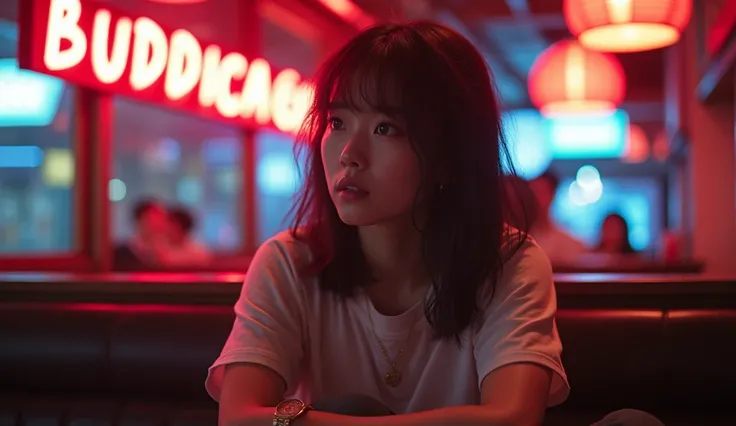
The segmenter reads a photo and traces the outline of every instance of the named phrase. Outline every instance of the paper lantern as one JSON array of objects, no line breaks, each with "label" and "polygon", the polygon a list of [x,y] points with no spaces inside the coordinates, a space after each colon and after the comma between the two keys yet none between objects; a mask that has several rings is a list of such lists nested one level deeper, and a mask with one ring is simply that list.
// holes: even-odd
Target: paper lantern
[{"label": "paper lantern", "polygon": [[671,45],[677,42],[690,19],[693,7],[692,0],[564,0],[564,15],[570,32],[588,49],[609,52],[634,52],[656,49]]},{"label": "paper lantern", "polygon": [[528,91],[532,102],[544,116],[551,116],[574,113],[612,113],[625,97],[626,81],[624,72],[617,58],[610,54],[587,50],[574,40],[565,40],[553,44],[537,58],[530,71],[528,78]]}]

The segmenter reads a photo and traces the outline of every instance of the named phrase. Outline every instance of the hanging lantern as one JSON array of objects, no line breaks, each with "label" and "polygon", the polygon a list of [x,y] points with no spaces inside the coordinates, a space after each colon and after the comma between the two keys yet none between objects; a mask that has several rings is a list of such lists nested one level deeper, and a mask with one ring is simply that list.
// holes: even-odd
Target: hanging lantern
[{"label": "hanging lantern", "polygon": [[565,40],[553,44],[538,57],[530,70],[528,78],[528,90],[531,101],[544,116],[550,116],[574,113],[612,113],[624,99],[626,90],[626,81],[624,72],[617,58],[610,54],[587,50],[574,40]]},{"label": "hanging lantern", "polygon": [[623,161],[629,163],[641,163],[647,160],[650,154],[649,140],[645,132],[640,126],[632,124],[629,128],[629,136],[628,138]]},{"label": "hanging lantern", "polygon": [[585,47],[592,50],[621,53],[651,50],[671,45],[677,42],[690,19],[693,7],[692,0],[564,0],[564,14],[569,30],[579,41]]}]

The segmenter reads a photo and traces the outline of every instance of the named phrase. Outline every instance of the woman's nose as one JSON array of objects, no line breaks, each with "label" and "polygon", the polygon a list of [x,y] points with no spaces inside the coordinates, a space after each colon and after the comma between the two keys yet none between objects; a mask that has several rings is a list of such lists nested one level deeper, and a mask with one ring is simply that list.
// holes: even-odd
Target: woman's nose
[{"label": "woman's nose", "polygon": [[351,168],[364,169],[367,165],[367,159],[363,142],[354,138],[346,144],[341,153],[340,158],[340,163],[342,167]]}]

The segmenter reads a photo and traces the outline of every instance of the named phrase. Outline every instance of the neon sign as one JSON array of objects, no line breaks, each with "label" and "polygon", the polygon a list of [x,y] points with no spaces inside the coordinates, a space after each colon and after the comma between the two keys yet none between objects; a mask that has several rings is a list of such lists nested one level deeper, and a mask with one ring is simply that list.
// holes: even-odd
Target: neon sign
[{"label": "neon sign", "polygon": [[276,73],[266,60],[259,58],[249,59],[236,51],[211,43],[204,43],[185,29],[167,30],[148,17],[130,15],[93,1],[71,0],[25,0],[20,3],[21,22],[19,60],[21,67],[59,77],[76,84],[186,111],[210,118],[223,119],[246,126],[272,126],[283,132],[295,132],[301,124],[311,101],[311,87],[294,69],[285,69]]}]

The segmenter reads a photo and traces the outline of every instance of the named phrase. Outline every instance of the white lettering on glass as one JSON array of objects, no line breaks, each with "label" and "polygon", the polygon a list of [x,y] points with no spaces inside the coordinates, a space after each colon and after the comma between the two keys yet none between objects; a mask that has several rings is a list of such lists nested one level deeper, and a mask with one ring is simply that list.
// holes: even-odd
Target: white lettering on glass
[{"label": "white lettering on glass", "polygon": [[[66,69],[76,66],[83,60],[87,49],[87,40],[84,32],[78,25],[82,10],[82,6],[79,0],[51,0],[44,51],[44,64],[49,70],[54,71]],[[69,48],[62,50],[61,46],[62,40],[67,40],[71,43]]]},{"label": "white lettering on glass", "polygon": [[168,41],[166,35],[161,27],[155,22],[148,18],[143,17],[136,19],[134,25],[134,38],[131,62],[130,83],[132,88],[137,91],[144,90],[148,88],[160,78],[164,71],[167,65],[168,53]]},{"label": "white lettering on glass", "polygon": [[239,99],[231,90],[233,80],[240,80],[244,78],[248,69],[248,63],[243,55],[236,53],[229,53],[224,56],[220,62],[219,71],[216,76],[218,83],[211,83],[218,85],[215,106],[219,113],[225,117],[232,118],[237,117],[239,112]]},{"label": "white lettering on glass", "polygon": [[107,10],[99,10],[95,16],[92,34],[92,45],[91,60],[93,71],[101,83],[110,84],[117,82],[122,76],[125,70],[129,51],[130,42],[132,34],[132,21],[127,18],[122,18],[116,23],[112,46],[111,53],[108,52],[110,27],[111,23],[111,13]]},{"label": "white lettering on glass", "polygon": [[244,84],[240,102],[240,115],[244,118],[254,118],[257,123],[262,125],[268,123],[271,118],[270,112],[271,72],[270,67],[267,61],[263,59],[256,59],[251,63],[249,71]]},{"label": "white lettering on glass", "polygon": [[[43,52],[44,67],[51,72],[73,69],[88,59],[97,84],[118,84],[127,69],[129,90],[138,91],[147,90],[162,80],[163,97],[171,101],[180,101],[197,89],[196,98],[200,108],[213,108],[221,117],[251,120],[260,125],[272,124],[281,131],[292,132],[297,131],[311,103],[313,94],[312,87],[302,82],[300,74],[292,69],[286,69],[274,76],[268,61],[256,58],[250,63],[242,54],[233,52],[224,55],[220,47],[214,44],[203,46],[190,31],[179,29],[168,35],[155,21],[145,17],[134,19],[123,17],[113,22],[111,10],[98,7],[94,12],[92,28],[81,28],[79,23],[85,7],[95,7],[90,4],[83,5],[79,0],[50,0],[49,18]],[[242,91],[233,91],[233,82],[242,83]]]},{"label": "white lettering on glass", "polygon": [[301,111],[303,102],[303,97],[304,87],[298,87],[301,77],[298,72],[292,69],[285,69],[278,74],[274,80],[272,93],[271,104],[273,122],[276,127],[285,131],[292,131],[297,129],[307,111]]},{"label": "white lettering on glass", "polygon": [[199,88],[199,104],[203,107],[208,108],[214,106],[219,92],[219,76],[218,78],[221,56],[221,49],[215,45],[211,45],[205,49],[202,68],[202,73]]},{"label": "white lettering on glass", "polygon": [[199,81],[202,70],[202,62],[203,56],[202,49],[197,39],[188,31],[180,29],[173,32],[171,38],[168,64],[166,67],[166,73],[164,89],[167,97],[172,100],[177,100],[182,98],[191,92]]}]

